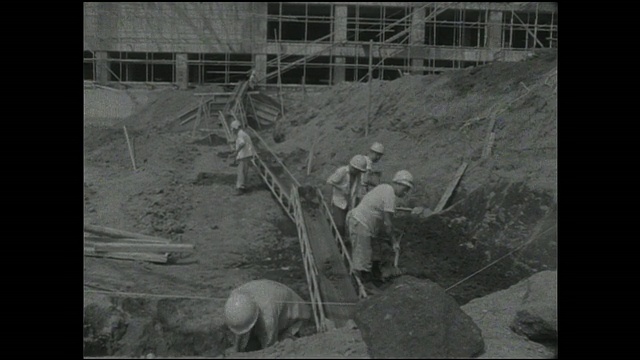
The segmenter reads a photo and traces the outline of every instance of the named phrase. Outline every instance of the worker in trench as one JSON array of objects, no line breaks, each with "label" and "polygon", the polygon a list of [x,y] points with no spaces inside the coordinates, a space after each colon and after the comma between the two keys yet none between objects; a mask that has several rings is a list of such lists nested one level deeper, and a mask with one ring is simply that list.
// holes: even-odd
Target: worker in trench
[{"label": "worker in trench", "polygon": [[245,184],[251,162],[256,154],[251,138],[245,131],[241,129],[241,125],[238,120],[234,120],[231,124],[231,129],[236,132],[235,149],[235,158],[238,165],[237,169],[236,194],[237,195],[243,194],[246,190]]},{"label": "worker in trench", "polygon": [[269,347],[282,340],[295,337],[299,333],[301,328],[311,324],[312,312],[310,305],[301,298],[295,291],[283,284],[270,280],[263,279],[251,281],[233,290],[226,302],[224,310],[225,324],[235,334],[233,351],[240,352],[255,350],[248,344],[255,345],[257,341],[262,349]]},{"label": "worker in trench", "polygon": [[380,183],[381,172],[376,165],[382,157],[384,153],[384,147],[380,142],[375,142],[370,147],[368,155],[364,156],[367,163],[366,172],[361,175],[361,185],[358,193],[356,196],[356,205],[360,203],[363,197],[371,190]]},{"label": "worker in trench", "polygon": [[366,171],[367,163],[364,155],[356,155],[350,161],[348,165],[340,167],[327,179],[327,183],[332,187],[332,216],[338,230],[343,237],[345,234],[345,220],[347,212],[356,205],[356,198],[360,190],[361,182],[360,176]]},{"label": "worker in trench", "polygon": [[372,244],[372,238],[384,231],[386,238],[391,240],[391,244],[394,251],[399,251],[400,244],[392,223],[392,218],[395,212],[396,198],[403,198],[414,186],[412,174],[406,170],[400,170],[394,176],[391,184],[380,184],[365,195],[360,203],[347,214],[347,223],[351,247],[352,269],[363,281],[367,282],[381,277],[380,266],[380,244]]}]

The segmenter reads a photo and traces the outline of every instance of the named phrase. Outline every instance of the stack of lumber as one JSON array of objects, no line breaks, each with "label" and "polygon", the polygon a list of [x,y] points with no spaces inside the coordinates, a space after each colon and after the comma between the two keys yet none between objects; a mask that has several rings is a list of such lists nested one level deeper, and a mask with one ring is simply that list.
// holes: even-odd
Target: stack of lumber
[{"label": "stack of lumber", "polygon": [[84,241],[84,256],[144,261],[155,263],[167,263],[169,258],[169,253],[186,252],[194,252],[194,246],[189,244],[171,244],[171,240],[99,226],[84,224],[84,230],[85,234]]}]

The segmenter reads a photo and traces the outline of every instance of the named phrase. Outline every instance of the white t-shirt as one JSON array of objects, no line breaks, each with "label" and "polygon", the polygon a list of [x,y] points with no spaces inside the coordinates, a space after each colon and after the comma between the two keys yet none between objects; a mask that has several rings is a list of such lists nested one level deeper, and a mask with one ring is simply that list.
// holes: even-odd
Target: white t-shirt
[{"label": "white t-shirt", "polygon": [[388,184],[380,184],[365,195],[358,206],[352,210],[352,216],[361,223],[374,235],[378,233],[384,221],[384,212],[394,213],[396,198],[393,187]]},{"label": "white t-shirt", "polygon": [[239,130],[236,140],[235,145],[237,151],[244,143],[244,147],[238,152],[236,159],[239,160],[256,155],[253,146],[252,141],[250,137],[247,133],[242,130]]},{"label": "white t-shirt", "polygon": [[333,204],[341,209],[345,209],[353,203],[355,199],[355,195],[358,193],[359,185],[359,181],[356,179],[350,189],[349,187],[351,179],[351,175],[349,172],[349,166],[347,165],[339,168],[328,178],[327,183],[329,184],[336,185],[333,187],[332,204]]}]

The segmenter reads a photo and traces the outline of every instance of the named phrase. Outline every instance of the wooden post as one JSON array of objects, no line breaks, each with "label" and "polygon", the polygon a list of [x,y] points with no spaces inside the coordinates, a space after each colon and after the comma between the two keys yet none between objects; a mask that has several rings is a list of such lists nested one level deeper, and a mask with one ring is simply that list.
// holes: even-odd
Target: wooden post
[{"label": "wooden post", "polygon": [[368,106],[367,119],[365,127],[365,137],[368,137],[369,126],[370,124],[371,112],[372,82],[372,63],[373,45],[373,41],[374,40],[370,39],[369,44],[369,61],[368,65],[369,77],[369,87]]},{"label": "wooden post", "polygon": [[280,60],[281,56],[281,51],[280,42],[278,39],[278,35],[274,28],[275,38],[276,36],[277,54],[277,66],[278,82],[277,87],[278,85],[278,96],[280,100],[281,110],[282,115],[284,118],[284,110],[283,103],[282,90],[281,69],[281,64]]},{"label": "wooden post", "polygon": [[124,131],[127,143],[130,156],[133,166],[134,171],[137,171],[135,160],[132,148],[128,135],[126,128],[126,126],[123,126]]}]

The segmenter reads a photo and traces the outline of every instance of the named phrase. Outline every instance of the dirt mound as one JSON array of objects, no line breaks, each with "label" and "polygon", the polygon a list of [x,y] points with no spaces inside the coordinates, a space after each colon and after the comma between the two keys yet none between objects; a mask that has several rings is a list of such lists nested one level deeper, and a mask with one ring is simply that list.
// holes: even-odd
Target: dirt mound
[{"label": "dirt mound", "polygon": [[363,337],[369,348],[369,352],[373,358],[467,358],[477,356],[483,351],[484,345],[480,330],[473,322],[459,307],[453,298],[446,294],[440,286],[428,280],[421,280],[404,275],[382,294],[368,298],[357,305],[355,320],[363,333]]},{"label": "dirt mound", "polygon": [[[369,84],[344,83],[308,97],[305,102],[300,95],[291,95],[287,103],[289,125],[285,142],[276,145],[275,149],[284,153],[307,152],[317,139],[311,180],[320,185],[335,168],[346,163],[355,153],[364,153],[374,141],[382,142],[387,150],[380,163],[384,181],[390,180],[394,172],[403,168],[409,169],[416,179],[416,190],[411,197],[420,202],[435,206],[462,160],[471,162],[460,184],[460,198],[475,189],[498,179],[526,182],[533,187],[553,192],[556,185],[556,107],[555,80],[557,76],[557,60],[554,52],[546,52],[528,61],[516,63],[496,63],[436,76],[407,76],[388,82],[372,81],[372,113],[368,138],[364,136],[369,100]],[[492,119],[494,119],[495,141],[491,159],[480,162]],[[306,178],[306,172],[295,169],[299,166],[306,169],[306,156],[300,161],[290,160],[292,169],[300,179]]]}]

